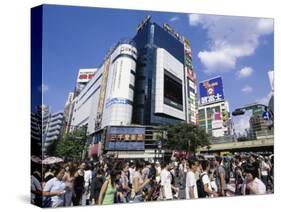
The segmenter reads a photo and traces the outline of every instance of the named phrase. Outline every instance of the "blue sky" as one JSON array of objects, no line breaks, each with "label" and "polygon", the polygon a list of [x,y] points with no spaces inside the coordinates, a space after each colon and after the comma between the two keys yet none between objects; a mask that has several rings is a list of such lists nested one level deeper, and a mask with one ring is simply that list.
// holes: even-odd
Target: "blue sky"
[{"label": "blue sky", "polygon": [[229,101],[231,111],[238,107],[257,101],[266,103],[271,89],[268,78],[267,72],[274,69],[273,52],[274,41],[273,26],[273,19],[222,16],[144,11],[130,10],[104,9],[100,8],[59,6],[45,5],[43,19],[43,81],[44,103],[50,106],[52,111],[63,110],[68,93],[74,89],[76,79],[79,68],[93,68],[99,66],[105,54],[112,45],[122,38],[134,37],[136,27],[146,15],[151,15],[153,21],[161,25],[166,22],[179,33],[185,36],[190,40],[193,57],[193,65],[197,75],[198,82],[219,75],[223,78],[225,98]]}]

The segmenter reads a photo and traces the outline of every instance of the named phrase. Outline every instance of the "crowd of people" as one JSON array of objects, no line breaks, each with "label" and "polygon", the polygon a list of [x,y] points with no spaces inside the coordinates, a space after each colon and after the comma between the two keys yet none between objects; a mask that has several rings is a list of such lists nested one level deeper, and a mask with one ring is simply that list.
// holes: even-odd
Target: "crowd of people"
[{"label": "crowd of people", "polygon": [[108,158],[98,162],[94,162],[90,161],[77,163],[71,162],[67,162],[43,166],[43,170],[40,170],[40,165],[33,164],[31,171],[31,200],[33,204],[43,207],[53,207],[87,205],[102,205],[118,203],[144,202],[149,201],[183,199],[208,198],[230,196],[230,192],[228,186],[232,183],[234,187],[233,195],[265,194],[273,192],[273,158],[264,157],[252,154],[247,156],[235,155],[231,157],[207,157],[202,156],[185,159],[176,158],[168,161],[161,161],[150,162],[142,160],[120,160],[112,158]]}]

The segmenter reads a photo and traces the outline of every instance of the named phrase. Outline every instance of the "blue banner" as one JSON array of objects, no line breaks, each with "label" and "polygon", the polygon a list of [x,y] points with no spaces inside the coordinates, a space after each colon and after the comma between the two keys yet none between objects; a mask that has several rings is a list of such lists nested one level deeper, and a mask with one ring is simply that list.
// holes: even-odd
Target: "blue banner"
[{"label": "blue banner", "polygon": [[108,134],[145,134],[145,128],[135,127],[110,127],[109,130]]},{"label": "blue banner", "polygon": [[121,150],[125,150],[123,151],[130,150],[144,150],[144,142],[107,142],[107,144],[106,149],[109,150],[114,150],[112,151]]},{"label": "blue banner", "polygon": [[210,79],[199,83],[199,84],[200,104],[203,105],[221,101],[224,100],[224,96],[222,78],[220,77],[215,77],[217,78]]}]

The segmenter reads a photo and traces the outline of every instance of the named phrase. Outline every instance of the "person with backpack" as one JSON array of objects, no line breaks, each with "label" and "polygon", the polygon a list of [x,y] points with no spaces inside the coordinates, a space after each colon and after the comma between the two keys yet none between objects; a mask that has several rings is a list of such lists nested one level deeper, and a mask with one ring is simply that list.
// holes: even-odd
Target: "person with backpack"
[{"label": "person with backpack", "polygon": [[190,168],[188,172],[187,171],[186,180],[186,199],[191,199],[198,198],[198,192],[197,185],[196,181],[195,174],[198,168],[194,160],[190,160],[189,163],[189,168]]},{"label": "person with backpack", "polygon": [[199,178],[197,181],[198,197],[201,198],[212,197],[216,197],[217,195],[217,193],[212,189],[210,180],[208,174],[208,173],[210,169],[210,165],[208,160],[203,160],[202,162],[201,160],[202,174],[201,172]]}]

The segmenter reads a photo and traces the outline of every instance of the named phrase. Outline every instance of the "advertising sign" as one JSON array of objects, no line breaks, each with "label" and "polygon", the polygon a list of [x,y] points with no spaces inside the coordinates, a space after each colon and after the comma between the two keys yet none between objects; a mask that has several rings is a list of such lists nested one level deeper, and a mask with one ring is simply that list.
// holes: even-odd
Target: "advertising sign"
[{"label": "advertising sign", "polygon": [[80,68],[79,73],[77,77],[77,83],[82,83],[89,82],[94,76],[97,69],[81,69]]},{"label": "advertising sign", "polygon": [[130,150],[144,150],[145,129],[146,128],[134,127],[110,127],[107,132],[106,139],[106,150],[116,150],[114,151],[121,150],[125,150],[123,151]]},{"label": "advertising sign", "polygon": [[221,77],[215,77],[217,78],[210,79],[199,83],[200,100],[200,104],[203,105],[218,102],[224,100],[223,86],[222,79]]},{"label": "advertising sign", "polygon": [[194,82],[196,82],[196,75],[193,70],[187,67],[185,67],[186,76],[191,80]]}]

